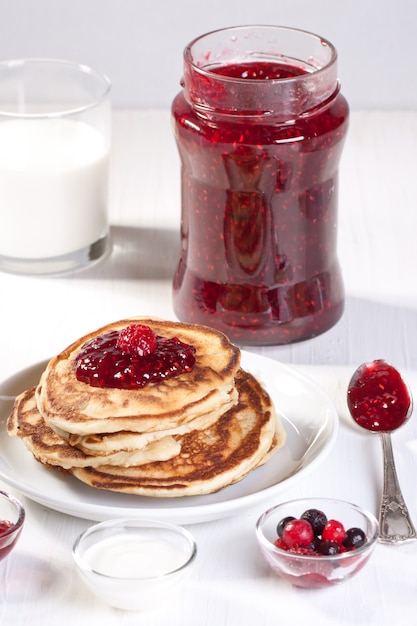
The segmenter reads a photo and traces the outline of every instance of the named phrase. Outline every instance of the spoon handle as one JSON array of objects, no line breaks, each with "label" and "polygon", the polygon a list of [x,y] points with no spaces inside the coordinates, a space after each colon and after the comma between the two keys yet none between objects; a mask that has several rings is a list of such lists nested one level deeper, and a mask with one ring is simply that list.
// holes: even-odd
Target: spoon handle
[{"label": "spoon handle", "polygon": [[412,522],[399,485],[395,466],[390,433],[380,433],[383,450],[384,460],[384,484],[380,512],[380,531],[379,538],[381,542],[390,543],[402,542],[414,538],[416,538],[417,534]]}]

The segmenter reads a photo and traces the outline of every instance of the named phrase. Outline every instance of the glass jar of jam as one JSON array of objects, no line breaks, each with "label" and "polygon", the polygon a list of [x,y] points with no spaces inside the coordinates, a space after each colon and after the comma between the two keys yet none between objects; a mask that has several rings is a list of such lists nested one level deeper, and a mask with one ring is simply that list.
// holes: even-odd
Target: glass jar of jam
[{"label": "glass jar of jam", "polygon": [[337,53],[331,43],[314,34],[289,28],[264,26],[244,26],[211,32],[194,40],[184,51],[183,89],[174,100],[172,108],[175,135],[181,162],[182,217],[181,222],[181,252],[173,283],[173,300],[175,313],[182,321],[205,324],[220,329],[238,344],[254,345],[285,344],[309,338],[324,332],[338,321],[344,309],[344,290],[337,254],[337,219],[338,167],[348,124],[348,104],[341,94],[337,74]]}]

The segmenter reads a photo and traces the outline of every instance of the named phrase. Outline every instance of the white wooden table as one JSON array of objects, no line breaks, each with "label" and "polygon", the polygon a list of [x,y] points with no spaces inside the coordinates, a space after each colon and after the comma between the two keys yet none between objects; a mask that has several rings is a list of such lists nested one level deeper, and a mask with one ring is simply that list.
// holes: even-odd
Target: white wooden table
[{"label": "white wooden table", "polygon": [[[357,365],[372,358],[386,358],[403,371],[417,397],[417,217],[415,191],[417,131],[417,112],[354,112],[341,167],[339,237],[339,251],[347,294],[345,315],[335,327],[320,337],[291,346],[248,349],[306,373],[326,390],[339,410],[340,424],[337,442],[319,467],[278,495],[280,500],[310,495],[337,497],[353,501],[377,513],[381,489],[382,464],[379,440],[355,430],[348,418],[345,402],[346,384]],[[311,591],[297,590],[270,574],[257,549],[254,533],[255,520],[275,499],[228,518],[188,526],[197,539],[199,551],[193,574],[172,605],[163,610],[142,615],[117,611],[99,603],[80,585],[72,566],[71,547],[75,537],[92,522],[58,513],[22,497],[27,511],[26,525],[15,551],[0,566],[0,621],[2,625],[61,626],[92,624],[103,626],[143,624],[150,626],[273,626],[283,618],[294,625],[324,626],[343,625],[389,626],[393,623],[414,624],[417,605],[415,593],[417,542],[396,546],[378,545],[370,563],[355,579],[334,589]],[[80,335],[110,321],[132,315],[153,315],[174,319],[171,301],[171,279],[177,256],[180,207],[178,157],[171,132],[169,112],[165,111],[118,111],[114,113],[111,207],[113,250],[111,257],[91,270],[64,278],[51,279],[14,276],[0,273],[1,310],[0,325],[0,381],[8,380],[11,375],[60,351]],[[394,436],[394,447],[400,481],[412,516],[417,524],[417,417]],[[19,497],[18,491],[0,483]]]}]

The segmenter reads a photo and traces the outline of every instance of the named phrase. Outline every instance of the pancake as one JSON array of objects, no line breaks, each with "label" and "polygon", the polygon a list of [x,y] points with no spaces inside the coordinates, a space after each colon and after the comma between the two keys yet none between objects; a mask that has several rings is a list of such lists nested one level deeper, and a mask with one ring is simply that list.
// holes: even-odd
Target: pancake
[{"label": "pancake", "polygon": [[[210,494],[241,480],[250,472],[268,461],[285,443],[285,432],[268,393],[254,376],[240,368],[240,351],[222,332],[202,326],[135,317],[109,324],[77,340],[48,363],[37,386],[26,391],[17,398],[6,425],[9,435],[20,438],[36,460],[48,468],[72,475],[93,488],[142,496],[169,498]],[[126,385],[126,378],[142,371],[148,379],[155,373],[149,362],[163,363],[165,376],[177,359],[191,358],[180,344],[181,354],[171,348],[179,343],[168,339],[177,339],[195,349],[195,363],[189,371],[135,388],[114,388],[120,383]],[[137,323],[150,327],[158,338],[158,349],[147,359],[115,346],[121,330]],[[87,358],[104,363],[104,377],[111,376],[103,382],[114,386],[104,387],[77,380],[77,360],[84,345],[92,340]],[[102,372],[94,368],[94,376],[103,376]],[[127,334],[135,333],[138,329],[131,327]]]},{"label": "pancake", "polygon": [[240,370],[236,381],[240,402],[208,428],[170,435],[136,450],[113,452],[109,454],[87,455],[77,447],[71,445],[48,426],[36,407],[35,388],[28,389],[16,399],[14,409],[7,422],[8,435],[19,437],[37,460],[45,466],[64,470],[73,474],[82,481],[98,488],[142,495],[163,496],[193,495],[213,492],[244,477],[252,469],[266,462],[285,443],[285,433],[268,396],[256,379],[251,375]]},{"label": "pancake", "polygon": [[114,464],[122,467],[166,460],[180,453],[181,444],[170,435],[166,435],[137,449],[124,450],[108,453],[104,450],[94,456],[88,455],[78,448],[70,445],[47,425],[37,408],[35,393],[35,388],[31,388],[16,398],[13,411],[7,422],[7,430],[9,435],[20,438],[28,449],[38,461],[45,465],[59,467],[65,470],[75,467],[97,466],[105,464]]},{"label": "pancake", "polygon": [[181,452],[169,460],[125,468],[109,465],[82,468],[74,467],[69,470],[78,479],[94,488],[152,497],[177,497],[203,495],[215,492],[244,478],[247,474],[260,465],[285,444],[285,432],[279,419],[269,396],[258,381],[250,374],[240,369],[235,381],[239,392],[239,403],[220,417],[215,424],[204,430],[198,430],[182,435],[174,435],[174,439],[181,442]]},{"label": "pancake", "polygon": [[238,393],[235,387],[229,395],[229,401],[223,405],[220,409],[197,417],[185,424],[164,430],[154,431],[143,433],[137,433],[126,431],[121,431],[113,433],[105,433],[86,435],[84,436],[66,433],[62,431],[56,431],[58,435],[67,440],[70,445],[77,447],[88,455],[104,454],[102,453],[111,454],[123,450],[128,451],[138,449],[157,441],[162,438],[176,434],[184,434],[193,430],[201,430],[207,428],[217,421],[222,414],[237,403],[238,399]]},{"label": "pancake", "polygon": [[[223,408],[228,408],[236,374],[240,366],[240,350],[230,342],[224,334],[208,327],[141,318],[131,318],[109,324],[79,339],[49,362],[36,389],[36,396],[38,408],[48,425],[55,431],[84,436],[90,434],[113,433],[123,431],[143,433],[176,428],[185,424],[200,416],[214,412],[221,413]],[[149,326],[155,334],[170,338],[176,337],[181,341],[196,348],[196,361],[192,371],[180,374],[157,383],[150,383],[143,388],[131,390],[95,387],[77,380],[75,373],[76,358],[83,345],[91,339],[113,330],[120,330],[133,323],[138,323]]]}]

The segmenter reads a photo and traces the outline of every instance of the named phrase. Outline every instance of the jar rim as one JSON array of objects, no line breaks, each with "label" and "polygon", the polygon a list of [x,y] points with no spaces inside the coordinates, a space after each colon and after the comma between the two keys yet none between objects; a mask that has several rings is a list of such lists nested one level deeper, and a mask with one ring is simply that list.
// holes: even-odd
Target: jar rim
[{"label": "jar rim", "polygon": [[[186,100],[203,115],[212,112],[232,115],[237,113],[279,115],[284,119],[292,119],[314,109],[337,93],[340,88],[337,76],[337,50],[330,41],[309,31],[284,26],[258,25],[228,27],[211,31],[192,40],[184,49],[184,76],[182,81]],[[236,77],[213,71],[218,67],[250,61],[273,61],[300,68],[301,72],[289,77],[267,79]],[[221,104],[218,96],[222,90]]]},{"label": "jar rim", "polygon": [[[337,63],[338,55],[335,46],[327,39],[311,31],[285,26],[260,24],[258,25],[246,25],[227,27],[213,30],[194,38],[184,49],[184,60],[192,64],[196,71],[203,73],[211,74],[212,70],[208,69],[200,65],[194,60],[192,50],[196,45],[213,36],[229,33],[230,34],[247,31],[247,32],[256,30],[265,32],[268,30],[275,33],[292,33],[301,36],[306,36],[322,45],[328,49],[330,53],[329,61],[321,67],[314,67],[313,73],[321,72],[327,69],[331,66]],[[249,79],[253,83],[264,83],[265,79],[249,78],[251,79],[231,77],[226,75],[220,77],[226,81],[247,83]],[[269,79],[269,82],[292,82],[301,80],[308,78],[308,74],[302,74],[292,77]],[[221,64],[211,64],[210,67],[217,67]],[[282,58],[287,58],[286,55],[282,55]]]}]

